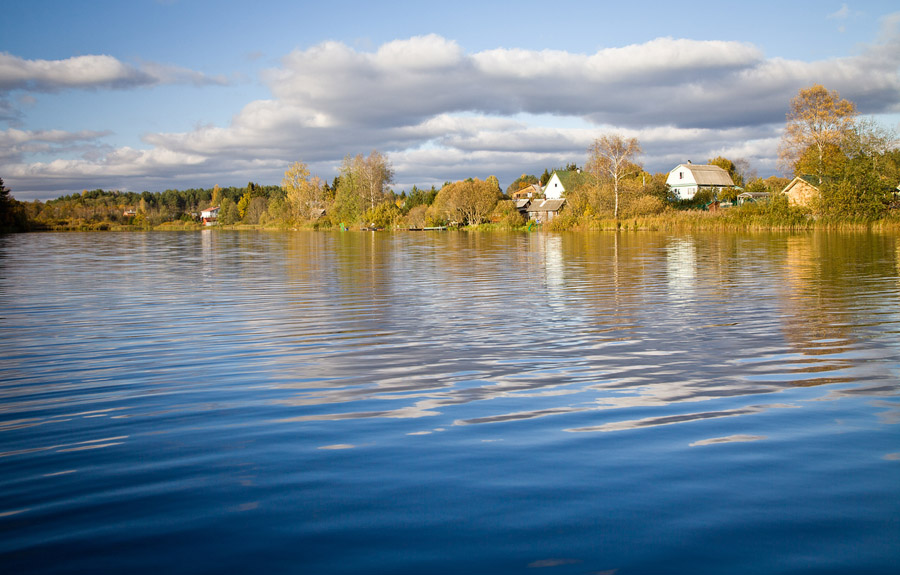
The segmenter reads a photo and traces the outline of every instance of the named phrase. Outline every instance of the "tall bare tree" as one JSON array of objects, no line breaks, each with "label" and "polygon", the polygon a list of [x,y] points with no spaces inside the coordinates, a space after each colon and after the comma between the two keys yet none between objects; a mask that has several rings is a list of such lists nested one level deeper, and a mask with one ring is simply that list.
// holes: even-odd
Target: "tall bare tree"
[{"label": "tall bare tree", "polygon": [[368,209],[372,209],[383,200],[386,186],[393,181],[394,172],[390,162],[387,157],[374,149],[367,158],[359,156],[358,167],[361,177],[361,186]]},{"label": "tall bare tree", "polygon": [[634,164],[636,159],[642,152],[639,142],[636,138],[626,138],[618,133],[606,134],[595,140],[592,146],[588,149],[589,157],[586,169],[600,181],[607,179],[612,181],[615,201],[614,216],[618,220],[620,183],[627,172]]}]

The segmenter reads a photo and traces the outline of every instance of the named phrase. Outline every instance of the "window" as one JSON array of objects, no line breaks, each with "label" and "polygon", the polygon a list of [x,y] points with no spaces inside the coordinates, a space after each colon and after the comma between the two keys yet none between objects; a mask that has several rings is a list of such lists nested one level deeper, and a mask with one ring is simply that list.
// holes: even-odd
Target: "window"
[{"label": "window", "polygon": [[679,172],[679,179],[683,179],[683,172]]}]

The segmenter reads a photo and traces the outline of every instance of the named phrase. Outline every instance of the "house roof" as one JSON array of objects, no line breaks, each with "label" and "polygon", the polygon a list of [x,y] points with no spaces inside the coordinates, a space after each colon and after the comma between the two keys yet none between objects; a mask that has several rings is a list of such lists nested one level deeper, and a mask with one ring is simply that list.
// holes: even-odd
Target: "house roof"
[{"label": "house roof", "polygon": [[817,190],[818,190],[818,186],[810,182],[810,180],[818,182],[820,180],[814,176],[796,176],[780,193],[788,193],[790,190],[801,182]]},{"label": "house roof", "polygon": [[512,195],[513,198],[518,198],[529,194],[533,195],[540,194],[542,191],[540,184],[531,184],[519,190],[515,191]]},{"label": "house roof", "polygon": [[697,185],[704,186],[735,186],[733,181],[728,172],[718,166],[710,165],[681,164],[671,171],[681,169],[689,170],[692,174]]},{"label": "house roof", "polygon": [[536,200],[526,208],[528,212],[554,212],[559,210],[565,203],[566,199],[554,199],[552,200],[542,200],[540,201]]},{"label": "house roof", "polygon": [[581,171],[567,170],[554,171],[566,191],[570,191],[574,189],[584,181],[587,175]]}]

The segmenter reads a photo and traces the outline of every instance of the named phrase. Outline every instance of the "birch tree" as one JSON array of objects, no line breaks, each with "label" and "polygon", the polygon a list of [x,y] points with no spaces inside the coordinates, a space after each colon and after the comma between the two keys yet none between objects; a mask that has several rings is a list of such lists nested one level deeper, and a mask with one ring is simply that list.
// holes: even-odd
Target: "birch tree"
[{"label": "birch tree", "polygon": [[586,168],[594,177],[601,181],[607,179],[612,182],[615,202],[614,207],[614,217],[618,220],[620,183],[637,158],[642,152],[639,142],[636,138],[626,138],[619,133],[605,134],[597,139],[588,150],[589,156]]},{"label": "birch tree", "polygon": [[367,158],[360,154],[353,156],[346,156],[343,161],[335,195],[335,211],[341,220],[358,221],[364,212],[372,209],[383,201],[386,187],[393,181],[394,172],[388,158],[375,150]]}]

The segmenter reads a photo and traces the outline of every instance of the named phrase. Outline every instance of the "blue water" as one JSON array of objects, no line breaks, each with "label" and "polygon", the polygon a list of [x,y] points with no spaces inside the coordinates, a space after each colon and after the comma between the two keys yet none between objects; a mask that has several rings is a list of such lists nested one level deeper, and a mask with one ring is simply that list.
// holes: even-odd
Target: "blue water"
[{"label": "blue water", "polygon": [[206,231],[195,233],[26,234],[0,237],[0,567],[2,573],[539,573],[544,574],[895,573],[900,554],[900,236],[873,234],[695,234],[287,233]]}]

